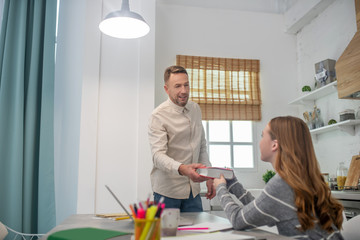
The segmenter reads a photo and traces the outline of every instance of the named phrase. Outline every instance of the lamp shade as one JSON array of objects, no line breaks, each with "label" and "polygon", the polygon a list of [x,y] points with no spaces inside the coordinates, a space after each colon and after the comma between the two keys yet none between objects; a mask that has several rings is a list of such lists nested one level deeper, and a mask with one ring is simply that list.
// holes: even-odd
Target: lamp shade
[{"label": "lamp shade", "polygon": [[138,38],[146,35],[150,30],[150,28],[143,18],[143,17],[136,13],[130,11],[129,6],[128,0],[123,0],[123,2],[121,10],[116,11],[109,13],[99,25],[99,29],[105,34],[117,38],[123,38],[127,39]]}]

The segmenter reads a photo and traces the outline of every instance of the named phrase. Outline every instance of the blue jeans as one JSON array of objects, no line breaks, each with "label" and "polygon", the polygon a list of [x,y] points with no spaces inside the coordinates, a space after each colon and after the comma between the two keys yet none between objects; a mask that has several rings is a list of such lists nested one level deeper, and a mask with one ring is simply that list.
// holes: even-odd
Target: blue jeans
[{"label": "blue jeans", "polygon": [[181,213],[182,212],[201,212],[203,211],[201,199],[200,194],[198,194],[194,199],[191,191],[188,199],[176,199],[167,197],[154,192],[154,200],[155,202],[159,202],[160,198],[164,197],[165,208],[179,208]]}]

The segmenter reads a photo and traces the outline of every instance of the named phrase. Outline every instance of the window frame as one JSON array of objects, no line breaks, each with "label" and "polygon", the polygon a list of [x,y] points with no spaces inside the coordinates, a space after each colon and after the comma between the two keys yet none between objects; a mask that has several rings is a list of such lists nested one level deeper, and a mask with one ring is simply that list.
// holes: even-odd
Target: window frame
[{"label": "window frame", "polygon": [[[209,121],[219,121],[217,120],[202,120],[203,125],[205,129],[205,137],[207,145],[207,150],[209,157],[210,162],[211,162],[210,153],[210,145],[223,145],[230,146],[230,158],[231,166],[225,166],[232,169],[233,169],[237,171],[246,172],[256,172],[258,168],[258,162],[257,164],[258,154],[258,145],[257,147],[258,140],[256,132],[256,121],[245,120],[251,122],[251,128],[253,140],[251,144],[251,142],[234,142],[233,139],[233,121],[243,121],[241,120],[218,120],[221,121],[225,121],[229,122],[230,140],[229,142],[223,142],[209,141]],[[252,145],[253,147],[253,168],[237,168],[233,167],[234,165],[234,146],[243,146],[241,145],[246,146]]]}]

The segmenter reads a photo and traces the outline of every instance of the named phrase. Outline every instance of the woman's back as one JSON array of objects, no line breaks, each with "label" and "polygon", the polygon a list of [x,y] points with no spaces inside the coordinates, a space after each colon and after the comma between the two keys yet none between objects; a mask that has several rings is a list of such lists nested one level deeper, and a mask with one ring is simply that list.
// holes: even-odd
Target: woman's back
[{"label": "woman's back", "polygon": [[[342,227],[343,218],[342,214],[343,206],[331,196],[331,191],[322,177],[313,146],[310,132],[305,122],[298,118],[290,116],[273,118],[265,127],[259,144],[262,161],[271,163],[277,174],[267,184],[262,194],[254,202],[252,197],[236,179],[226,181],[223,177],[214,181],[220,201],[235,229],[244,229],[267,225],[276,225],[280,234],[301,239],[343,239],[338,230]],[[245,206],[241,207],[232,201],[229,191],[235,194]]]},{"label": "woman's back", "polygon": [[[289,236],[301,239],[343,239],[335,227],[333,234],[330,234],[326,231],[322,229],[317,225],[312,229],[302,232],[298,229],[300,225],[297,214],[297,209],[295,206],[295,196],[293,191],[289,185],[278,175],[275,175],[266,185],[264,190],[259,197],[254,200],[250,193],[246,191],[236,178],[227,182],[227,187],[225,185],[219,185],[217,192],[221,204],[232,224],[235,229],[240,230],[248,229],[267,225],[271,226],[276,225],[280,235]],[[235,195],[244,205],[243,207],[234,202],[231,196],[228,194],[229,192]]]}]

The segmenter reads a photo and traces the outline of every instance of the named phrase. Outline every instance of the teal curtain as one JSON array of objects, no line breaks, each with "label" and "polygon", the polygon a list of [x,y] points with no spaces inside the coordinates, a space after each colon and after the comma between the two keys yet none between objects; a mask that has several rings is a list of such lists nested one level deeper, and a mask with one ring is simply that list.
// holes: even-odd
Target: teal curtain
[{"label": "teal curtain", "polygon": [[54,87],[55,44],[57,0],[5,0],[0,39],[0,221],[11,228],[19,232],[30,233],[45,233],[55,226],[54,160],[53,111]]}]

